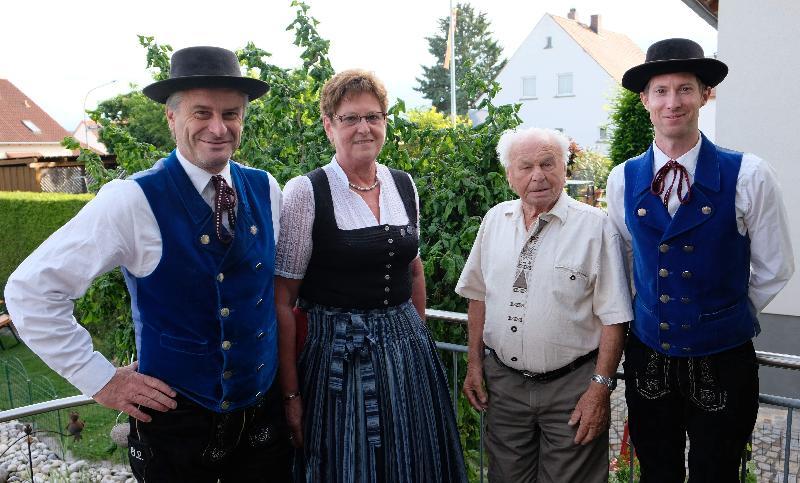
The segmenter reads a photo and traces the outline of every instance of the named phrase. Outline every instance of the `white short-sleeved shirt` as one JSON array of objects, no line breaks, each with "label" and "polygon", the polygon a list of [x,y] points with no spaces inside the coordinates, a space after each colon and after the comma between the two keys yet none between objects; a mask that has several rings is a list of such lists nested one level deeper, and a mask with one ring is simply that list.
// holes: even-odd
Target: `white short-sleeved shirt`
[{"label": "white short-sleeved shirt", "polygon": [[[624,266],[620,236],[614,229],[604,212],[574,200],[562,193],[553,208],[533,223],[530,230],[526,229],[520,199],[504,202],[493,207],[484,218],[469,257],[456,287],[456,292],[464,297],[486,302],[486,315],[483,336],[485,344],[495,350],[503,362],[513,368],[540,373],[558,369],[598,347],[603,326],[627,322],[632,319],[630,295]],[[524,293],[520,299],[520,289],[524,287]]]}]

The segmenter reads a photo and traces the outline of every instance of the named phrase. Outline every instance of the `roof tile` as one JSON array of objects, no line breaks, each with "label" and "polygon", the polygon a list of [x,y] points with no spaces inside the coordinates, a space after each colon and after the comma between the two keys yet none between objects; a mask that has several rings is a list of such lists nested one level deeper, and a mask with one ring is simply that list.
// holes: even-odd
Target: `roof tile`
[{"label": "roof tile", "polygon": [[[59,142],[70,133],[65,129],[7,79],[0,79],[0,142],[17,142],[21,143],[36,142]],[[23,120],[31,121],[42,131],[36,134],[23,124]]]}]

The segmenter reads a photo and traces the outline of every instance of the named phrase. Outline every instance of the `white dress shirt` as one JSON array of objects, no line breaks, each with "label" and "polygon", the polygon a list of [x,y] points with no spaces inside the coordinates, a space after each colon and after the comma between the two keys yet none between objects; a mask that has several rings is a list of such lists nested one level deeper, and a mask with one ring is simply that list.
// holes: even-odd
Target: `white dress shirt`
[{"label": "white dress shirt", "polygon": [[620,237],[603,211],[579,202],[562,193],[552,209],[526,228],[520,199],[504,202],[489,210],[482,222],[470,254],[456,287],[456,292],[463,297],[486,302],[483,341],[494,350],[505,364],[516,369],[542,373],[560,368],[598,347],[603,326],[627,322],[633,317]]},{"label": "white dress shirt", "polygon": [[[313,188],[310,179],[303,174],[286,182],[280,223],[283,228],[276,253],[276,275],[291,279],[303,279],[312,254],[313,248],[312,234],[315,216],[315,204]],[[380,213],[380,220],[376,220],[374,214],[361,196],[350,189],[347,176],[334,156],[331,162],[323,168],[328,179],[337,227],[341,230],[351,230],[380,225],[405,225],[410,221],[390,171],[386,166],[377,163],[377,177],[380,183],[379,203]],[[419,213],[419,203],[415,185],[409,174],[414,189],[416,206]],[[419,216],[416,227],[419,234]]]},{"label": "white dress shirt", "polygon": [[[162,242],[159,228],[146,196],[134,180],[114,180],[104,186],[92,200],[73,218],[41,244],[10,276],[4,293],[7,307],[21,338],[49,366],[87,396],[92,396],[105,386],[115,373],[115,368],[100,352],[94,351],[90,335],[74,318],[72,301],[84,295],[91,282],[98,276],[120,266],[125,268],[136,277],[143,277],[153,272],[159,263],[162,252]],[[209,205],[213,206],[214,190],[212,185],[209,198],[208,190],[211,174],[190,163],[178,151],[178,160],[193,184]],[[279,217],[282,193],[277,182],[270,174],[270,197],[275,240],[279,235]],[[226,165],[221,174],[231,186],[230,166]]]},{"label": "white dress shirt", "polygon": [[[759,313],[785,285],[794,272],[794,260],[786,213],[780,188],[774,171],[768,163],[751,153],[744,153],[737,179],[735,198],[736,223],[739,233],[750,237],[750,275],[748,296]],[[625,187],[624,162],[612,169],[607,181],[607,203],[609,216],[624,240],[628,259],[632,256],[631,235],[625,223],[624,199]],[[694,183],[694,175],[702,141],[701,137],[694,147],[676,160],[686,168],[690,182]],[[654,162],[653,175],[671,159],[653,142]],[[673,216],[680,205],[675,186],[668,201],[668,213]],[[672,174],[666,177],[666,183],[672,182]]]}]

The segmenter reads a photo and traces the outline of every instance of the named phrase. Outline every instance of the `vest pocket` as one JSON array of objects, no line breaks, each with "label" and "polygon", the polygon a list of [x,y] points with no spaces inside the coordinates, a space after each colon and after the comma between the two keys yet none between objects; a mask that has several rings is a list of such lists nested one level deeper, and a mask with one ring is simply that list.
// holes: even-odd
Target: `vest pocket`
[{"label": "vest pocket", "polygon": [[166,334],[161,334],[160,339],[160,343],[162,347],[172,350],[189,354],[202,355],[208,354],[208,345],[206,341],[196,340],[173,336]]}]

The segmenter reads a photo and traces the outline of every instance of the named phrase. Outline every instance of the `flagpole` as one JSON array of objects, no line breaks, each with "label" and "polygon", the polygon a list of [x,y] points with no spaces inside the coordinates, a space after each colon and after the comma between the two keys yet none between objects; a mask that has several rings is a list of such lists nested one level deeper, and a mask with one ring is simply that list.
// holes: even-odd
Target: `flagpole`
[{"label": "flagpole", "polygon": [[456,92],[455,71],[456,67],[455,62],[455,22],[453,4],[453,0],[450,0],[450,17],[452,38],[450,44],[450,82],[451,98],[450,102],[452,126],[456,127],[456,118],[457,114],[456,107]]}]

